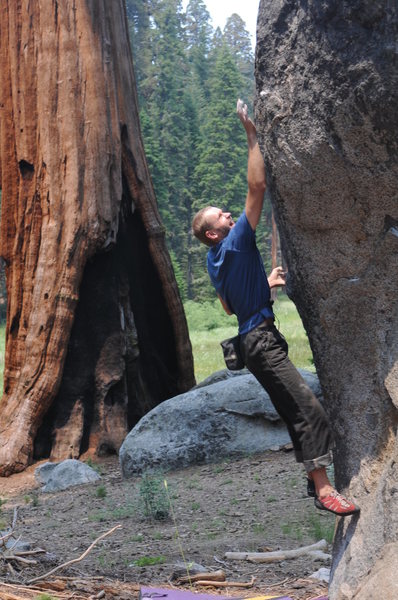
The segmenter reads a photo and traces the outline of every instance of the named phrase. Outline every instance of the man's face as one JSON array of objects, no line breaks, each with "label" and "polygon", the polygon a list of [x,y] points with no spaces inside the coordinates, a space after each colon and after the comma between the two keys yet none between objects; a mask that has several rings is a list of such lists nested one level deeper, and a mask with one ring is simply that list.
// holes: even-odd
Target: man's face
[{"label": "man's face", "polygon": [[210,227],[206,233],[210,239],[212,239],[217,243],[226,237],[235,224],[231,216],[231,212],[225,212],[220,209],[215,207],[211,207],[206,213],[206,217],[210,225]]}]

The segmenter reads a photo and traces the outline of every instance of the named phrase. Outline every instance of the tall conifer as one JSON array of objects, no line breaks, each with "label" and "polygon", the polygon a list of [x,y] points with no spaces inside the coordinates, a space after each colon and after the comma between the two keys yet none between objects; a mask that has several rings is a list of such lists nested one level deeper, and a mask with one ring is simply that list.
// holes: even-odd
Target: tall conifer
[{"label": "tall conifer", "polygon": [[185,15],[179,0],[126,0],[127,12],[134,55],[140,106],[140,117],[146,152],[161,214],[166,228],[169,247],[183,297],[198,300],[214,297],[208,278],[205,265],[206,249],[193,240],[190,231],[191,220],[195,211],[206,204],[216,204],[231,209],[235,217],[242,211],[247,187],[246,178],[247,152],[244,132],[235,114],[236,98],[241,95],[251,106],[253,81],[253,58],[249,35],[241,18],[234,14],[228,19],[223,34],[219,28],[213,30],[209,13],[203,0],[189,0]]},{"label": "tall conifer", "polygon": [[239,71],[245,83],[244,92],[244,96],[248,105],[252,106],[253,102],[255,82],[254,81],[254,59],[250,35],[246,28],[245,23],[238,14],[234,13],[228,18],[223,31],[223,38],[231,50]]}]

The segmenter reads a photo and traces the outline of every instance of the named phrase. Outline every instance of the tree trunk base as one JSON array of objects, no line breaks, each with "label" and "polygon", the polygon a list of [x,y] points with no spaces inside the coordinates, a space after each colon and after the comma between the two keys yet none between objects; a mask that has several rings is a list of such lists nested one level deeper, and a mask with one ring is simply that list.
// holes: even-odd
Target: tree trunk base
[{"label": "tree trunk base", "polygon": [[60,389],[36,436],[34,454],[35,460],[47,457],[57,461],[69,458],[76,458],[88,451],[99,456],[117,453],[127,433],[148,410],[163,400],[179,393],[177,383],[178,373],[173,331],[161,298],[162,293],[149,252],[145,231],[138,213],[134,213],[125,205],[121,215],[119,234],[115,245],[106,252],[99,254],[87,264],[83,278]]}]

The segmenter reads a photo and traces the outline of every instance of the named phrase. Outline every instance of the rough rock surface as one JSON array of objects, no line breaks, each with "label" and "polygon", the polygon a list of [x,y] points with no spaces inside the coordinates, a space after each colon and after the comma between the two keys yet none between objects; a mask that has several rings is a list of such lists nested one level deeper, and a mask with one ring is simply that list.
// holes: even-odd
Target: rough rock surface
[{"label": "rough rock surface", "polygon": [[[198,389],[222,381],[229,381],[235,377],[239,377],[243,375],[251,375],[250,379],[254,379],[247,368],[236,371],[231,371],[228,369],[222,369],[213,373],[209,376],[197,384],[193,389]],[[318,378],[316,374],[305,369],[299,369],[298,370],[317,398],[323,403],[323,399],[321,387]],[[268,394],[266,394],[267,398]]]},{"label": "rough rock surface", "polygon": [[376,597],[365,588],[367,579],[380,596],[393,585],[397,575],[394,561],[382,560],[385,545],[398,551],[398,458],[396,433],[398,418],[398,30],[397,3],[389,0],[331,0],[303,2],[299,0],[261,0],[259,12],[256,57],[256,120],[260,142],[267,165],[269,185],[289,274],[288,287],[307,329],[336,440],[335,469],[337,485],[348,490],[361,506],[361,518],[346,519],[338,524],[335,541],[330,596],[331,600],[357,598],[367,600]]},{"label": "rough rock surface", "polygon": [[[251,374],[246,374],[230,377],[226,370],[216,373],[216,379],[223,375],[227,378],[203,387],[199,387],[162,403],[143,417],[128,435],[123,443],[119,453],[122,470],[125,477],[156,469],[167,470],[205,462],[213,462],[225,457],[237,456],[245,454],[259,452],[288,443],[290,439],[284,424],[280,419],[269,399],[268,395]],[[315,374],[301,371],[314,393],[319,394],[319,383]]]},{"label": "rough rock surface", "polygon": [[38,482],[45,485],[41,488],[43,492],[54,492],[64,490],[74,486],[97,482],[102,478],[96,471],[86,464],[75,459],[68,459],[59,463],[45,463],[39,466],[35,471],[35,477]]}]

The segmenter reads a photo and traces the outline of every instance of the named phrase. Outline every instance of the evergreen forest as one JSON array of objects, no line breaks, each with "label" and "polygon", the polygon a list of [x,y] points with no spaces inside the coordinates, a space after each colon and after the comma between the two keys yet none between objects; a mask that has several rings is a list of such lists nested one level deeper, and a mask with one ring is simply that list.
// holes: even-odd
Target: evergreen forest
[{"label": "evergreen forest", "polygon": [[[247,154],[246,135],[235,113],[237,97],[244,99],[252,113],[254,90],[254,59],[250,37],[244,22],[238,14],[231,14],[223,30],[213,29],[209,12],[202,0],[190,0],[184,12],[181,0],[126,0],[126,4],[139,101],[141,127],[145,149],[178,285],[183,300],[204,301],[214,297],[206,272],[206,251],[191,234],[191,220],[196,211],[207,205],[215,205],[230,211],[235,219],[243,211],[247,188]],[[271,217],[270,202],[266,201],[263,221],[257,232],[257,239],[266,264],[269,268]]]}]

